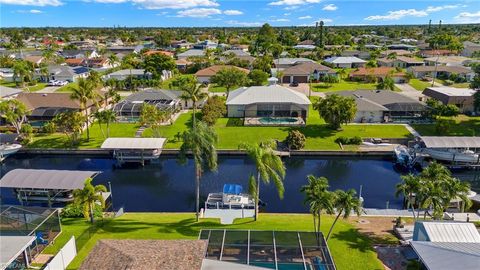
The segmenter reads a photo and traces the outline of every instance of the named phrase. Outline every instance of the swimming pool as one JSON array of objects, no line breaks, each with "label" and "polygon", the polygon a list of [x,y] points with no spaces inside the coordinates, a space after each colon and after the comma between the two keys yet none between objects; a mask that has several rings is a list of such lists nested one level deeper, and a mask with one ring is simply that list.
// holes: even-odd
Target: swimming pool
[{"label": "swimming pool", "polygon": [[259,122],[263,124],[292,124],[298,122],[299,120],[298,118],[282,117],[261,117],[260,119],[259,117]]}]

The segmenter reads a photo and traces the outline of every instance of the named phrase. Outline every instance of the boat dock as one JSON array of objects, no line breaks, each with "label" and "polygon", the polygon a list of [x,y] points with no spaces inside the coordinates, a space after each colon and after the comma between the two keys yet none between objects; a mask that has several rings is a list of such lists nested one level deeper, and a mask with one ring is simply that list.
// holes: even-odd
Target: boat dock
[{"label": "boat dock", "polygon": [[108,138],[102,143],[101,149],[113,151],[113,156],[117,161],[120,166],[126,163],[140,163],[144,165],[146,161],[158,159],[160,155],[163,148],[164,143],[166,142],[166,138]]}]

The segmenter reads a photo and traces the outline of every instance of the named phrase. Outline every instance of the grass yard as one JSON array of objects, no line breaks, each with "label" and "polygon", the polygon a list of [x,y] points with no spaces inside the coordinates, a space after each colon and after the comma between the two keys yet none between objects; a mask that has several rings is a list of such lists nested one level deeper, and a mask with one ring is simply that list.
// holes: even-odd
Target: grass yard
[{"label": "grass yard", "polygon": [[[37,83],[36,85],[32,86],[28,86],[28,84],[25,84],[24,90],[30,92],[35,92],[39,90],[43,89],[48,85],[45,83]],[[2,81],[1,80],[0,85],[7,87],[14,88],[22,88],[17,86],[15,82],[6,82]]]},{"label": "grass yard", "polygon": [[[30,148],[70,148],[71,146],[69,141],[65,135],[60,133],[56,133],[54,134],[36,134],[33,139],[33,141],[27,146]],[[86,141],[86,131],[82,134],[82,138],[80,144],[76,148],[84,149],[99,148],[105,139],[104,135],[103,135],[98,123],[94,123],[90,128],[90,141]],[[111,123],[110,126],[110,137],[134,137],[136,130],[140,127],[135,123]],[[106,133],[106,126],[102,124],[103,131]]]},{"label": "grass yard", "polygon": [[74,91],[72,89],[79,87],[77,86],[79,85],[75,82],[71,82],[73,83],[69,83],[57,89],[55,92],[57,92],[70,93]]},{"label": "grass yard", "polygon": [[[369,137],[392,138],[402,138],[410,136],[410,134],[403,125],[344,125],[342,131],[333,131],[328,128],[323,120],[319,116],[318,112],[312,110],[308,119],[306,127],[293,128],[287,127],[247,127],[242,125],[241,119],[236,119],[222,118],[217,121],[215,128],[219,138],[218,149],[238,149],[238,145],[243,142],[255,143],[267,139],[271,139],[284,140],[291,129],[299,129],[307,138],[305,150],[341,150],[339,146],[334,142],[337,137],[342,136],[352,137],[354,136]],[[173,125],[162,127],[161,136],[168,138],[165,148],[177,149],[181,146],[182,142],[176,139],[174,136],[186,130],[191,123],[191,113],[181,115]],[[142,136],[147,137],[153,136],[151,131],[147,129]],[[348,149],[353,151],[357,147],[353,147]]]},{"label": "grass yard", "polygon": [[460,115],[456,117],[443,117],[453,121],[451,126],[446,134],[439,134],[436,130],[436,124],[415,124],[411,126],[423,136],[437,136],[441,135],[446,136],[480,136],[480,117],[471,117],[464,115]]},{"label": "grass yard", "polygon": [[341,80],[339,83],[328,84],[320,83],[315,83],[311,84],[311,90],[317,92],[327,92],[344,91],[365,90],[375,90],[376,88],[376,84],[374,83],[369,83],[357,82]]},{"label": "grass yard", "polygon": [[[221,225],[216,219],[202,219],[199,223],[195,223],[193,213],[127,213],[120,217],[103,223],[99,222],[91,227],[89,223],[83,219],[64,219],[62,223],[62,233],[56,240],[53,246],[46,248],[44,253],[55,254],[69,239],[73,234],[77,239],[77,245],[80,246],[77,256],[67,269],[77,269],[99,239],[197,239],[199,232],[202,228],[218,228],[264,230],[285,230],[312,231],[312,217],[307,214],[261,214],[258,221],[254,222],[250,219],[238,220],[232,225]],[[384,269],[372,246],[372,239],[360,233],[356,227],[348,222],[340,219],[336,225],[329,243],[329,247],[338,270]],[[333,220],[332,216],[323,215],[322,220],[322,231],[326,234]],[[79,236],[86,231],[90,231],[92,236],[88,239]]]},{"label": "grass yard", "polygon": [[[212,92],[218,93],[218,92],[222,93],[227,92],[226,88],[222,86],[219,86],[215,84],[210,84],[207,91]],[[239,86],[233,86],[235,87],[231,87],[230,91],[232,91],[239,88]]]},{"label": "grass yard", "polygon": [[431,82],[424,81],[417,79],[411,79],[408,84],[414,88],[419,91],[423,91],[426,88],[431,86]]}]

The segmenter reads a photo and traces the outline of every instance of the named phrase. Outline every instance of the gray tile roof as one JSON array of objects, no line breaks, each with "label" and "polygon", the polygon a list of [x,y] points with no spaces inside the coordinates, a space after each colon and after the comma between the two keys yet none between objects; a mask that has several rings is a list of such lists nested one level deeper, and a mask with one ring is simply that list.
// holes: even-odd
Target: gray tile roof
[{"label": "gray tile roof", "polygon": [[324,60],[329,63],[339,64],[343,64],[360,63],[366,63],[366,61],[356,57],[350,56],[352,57],[331,57]]},{"label": "gray tile roof", "polygon": [[[111,75],[116,76],[124,76],[135,75],[133,76],[143,75],[145,74],[145,70],[143,69],[123,69],[109,74],[111,77]],[[148,72],[147,73],[148,75]]]},{"label": "gray tile roof", "polygon": [[204,56],[205,54],[205,52],[203,50],[195,49],[191,49],[177,55],[179,57],[187,57]]},{"label": "gray tile roof", "polygon": [[274,64],[283,65],[292,65],[304,62],[314,62],[313,60],[306,58],[280,58],[274,60]]},{"label": "gray tile roof", "polygon": [[181,91],[168,90],[160,89],[152,89],[148,90],[141,91],[134,93],[126,98],[125,101],[129,101],[131,102],[135,101],[156,100],[162,100],[160,99],[169,100],[178,100],[181,94]]},{"label": "gray tile roof", "polygon": [[349,96],[354,98],[357,100],[364,100],[358,104],[356,104],[363,108],[367,110],[369,105],[367,101],[372,105],[374,104],[377,109],[381,109],[380,105],[384,107],[390,111],[421,111],[425,110],[425,105],[417,100],[389,90],[358,90],[354,91],[340,91],[333,93],[328,94],[336,94],[344,96]]}]

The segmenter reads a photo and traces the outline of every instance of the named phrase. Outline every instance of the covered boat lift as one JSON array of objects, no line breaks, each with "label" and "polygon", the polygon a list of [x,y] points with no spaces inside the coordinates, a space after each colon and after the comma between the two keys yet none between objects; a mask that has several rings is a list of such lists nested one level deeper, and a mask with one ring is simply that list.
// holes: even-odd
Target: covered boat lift
[{"label": "covered boat lift", "polygon": [[[14,169],[3,176],[0,181],[0,188],[13,188],[17,194],[18,199],[23,206],[23,202],[34,201],[47,202],[50,208],[53,202],[60,203],[65,203],[73,201],[72,191],[76,189],[83,189],[86,178],[93,178],[101,172],[95,171],[54,170],[32,169]],[[110,195],[108,191],[108,194],[104,194],[104,198]]]},{"label": "covered boat lift", "polygon": [[36,236],[14,236],[0,235],[0,269],[22,269],[30,267],[29,255],[28,252],[30,245],[36,240]]},{"label": "covered boat lift", "polygon": [[160,155],[164,144],[167,138],[107,138],[103,143],[101,147],[103,149],[109,150],[113,150],[113,154],[114,158],[118,161],[120,165],[124,163],[131,162],[140,163],[144,165],[146,161],[156,159],[158,159]]},{"label": "covered boat lift", "polygon": [[480,165],[480,157],[479,153],[480,147],[480,137],[454,136],[420,136],[420,147],[421,153],[427,154],[429,156],[434,159],[448,162],[459,165],[466,165],[471,166]]}]

